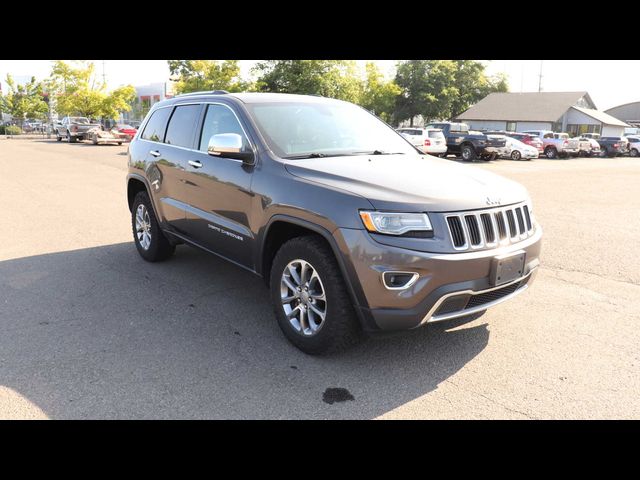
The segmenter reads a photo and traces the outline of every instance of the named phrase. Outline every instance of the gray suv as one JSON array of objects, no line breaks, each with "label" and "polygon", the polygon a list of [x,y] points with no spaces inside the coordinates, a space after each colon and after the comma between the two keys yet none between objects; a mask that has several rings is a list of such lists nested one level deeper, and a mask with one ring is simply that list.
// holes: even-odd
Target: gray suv
[{"label": "gray suv", "polygon": [[357,341],[363,334],[412,329],[433,322],[459,317],[475,318],[488,308],[521,293],[531,284],[539,264],[542,230],[535,220],[529,195],[521,185],[486,171],[422,154],[389,126],[358,106],[342,101],[313,96],[215,91],[183,95],[155,104],[130,144],[127,189],[135,245],[142,258],[151,262],[169,259],[178,244],[188,244],[220,256],[264,278],[270,290],[276,317],[285,336],[301,350],[313,355],[341,349]]}]

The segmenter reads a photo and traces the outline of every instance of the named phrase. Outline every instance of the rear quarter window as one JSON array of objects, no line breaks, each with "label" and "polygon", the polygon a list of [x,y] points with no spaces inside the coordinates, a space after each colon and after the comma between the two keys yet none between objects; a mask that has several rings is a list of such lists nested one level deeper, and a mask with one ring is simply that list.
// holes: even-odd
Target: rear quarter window
[{"label": "rear quarter window", "polygon": [[164,138],[164,134],[166,129],[167,121],[172,109],[170,108],[161,108],[153,112],[142,134],[142,139],[157,142],[162,142]]}]

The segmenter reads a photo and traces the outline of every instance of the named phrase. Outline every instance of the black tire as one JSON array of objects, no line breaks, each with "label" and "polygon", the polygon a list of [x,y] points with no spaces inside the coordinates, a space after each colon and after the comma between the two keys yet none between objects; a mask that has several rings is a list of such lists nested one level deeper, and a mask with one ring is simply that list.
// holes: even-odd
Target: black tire
[{"label": "black tire", "polygon": [[521,153],[517,150],[513,150],[511,154],[511,156],[512,160],[517,161],[521,160],[522,158],[522,157]]},{"label": "black tire", "polygon": [[[315,234],[293,238],[281,246],[274,258],[271,270],[270,281],[271,296],[277,321],[286,338],[296,347],[307,354],[316,355],[342,351],[362,339],[362,332],[343,277],[333,252],[324,240]],[[305,260],[315,269],[322,282],[326,299],[326,316],[317,332],[309,336],[304,335],[293,327],[287,318],[281,300],[281,281],[284,270],[290,262],[297,259]]]},{"label": "black tire", "polygon": [[92,142],[94,145],[98,145],[98,141],[97,136],[94,136],[92,140]]},{"label": "black tire", "polygon": [[118,146],[121,146],[122,144],[122,142],[117,142]]},{"label": "black tire", "polygon": [[69,131],[67,133],[67,139],[68,143],[76,143],[76,137],[72,137]]},{"label": "black tire", "polygon": [[56,139],[59,143],[60,142],[62,141],[62,137],[58,134],[60,133],[56,133]]},{"label": "black tire", "polygon": [[[171,244],[160,229],[152,204],[146,191],[141,191],[135,197],[132,208],[132,230],[135,244],[138,252],[144,260],[151,262],[163,261],[172,256],[175,250],[175,245]],[[143,248],[136,234],[136,213],[139,205],[143,204],[148,212],[151,228],[151,241],[148,249]]]},{"label": "black tire", "polygon": [[544,151],[545,155],[548,159],[553,159],[557,158],[558,154],[557,150],[553,147],[551,146],[547,146]]},{"label": "black tire", "polygon": [[476,160],[477,156],[475,149],[472,145],[466,144],[461,147],[461,156],[464,162],[465,161],[470,161],[472,162]]},{"label": "black tire", "polygon": [[606,148],[602,148],[599,156],[602,158],[608,157],[609,156],[608,152]]},{"label": "black tire", "polygon": [[638,157],[640,154],[640,153],[637,148],[632,148],[629,153],[630,156],[633,157]]}]

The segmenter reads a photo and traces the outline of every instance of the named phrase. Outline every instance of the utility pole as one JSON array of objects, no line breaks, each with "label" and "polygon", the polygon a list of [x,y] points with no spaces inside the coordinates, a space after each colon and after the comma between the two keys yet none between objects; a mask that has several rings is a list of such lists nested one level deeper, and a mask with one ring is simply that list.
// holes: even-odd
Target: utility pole
[{"label": "utility pole", "polygon": [[542,90],[542,74],[543,60],[541,60],[540,64],[539,81],[539,87],[538,92],[541,92]]},{"label": "utility pole", "polygon": [[103,83],[106,87],[106,81],[105,64],[105,60],[102,60],[103,72],[102,74],[103,78]]}]

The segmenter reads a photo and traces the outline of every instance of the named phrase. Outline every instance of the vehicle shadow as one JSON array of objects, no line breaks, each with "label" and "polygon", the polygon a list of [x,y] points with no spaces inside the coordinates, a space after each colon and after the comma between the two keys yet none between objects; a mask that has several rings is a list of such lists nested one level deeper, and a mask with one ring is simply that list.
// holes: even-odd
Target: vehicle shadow
[{"label": "vehicle shadow", "polygon": [[[275,322],[267,290],[261,278],[210,255],[181,245],[174,258],[162,263],[145,263],[138,255],[132,242],[0,261],[0,385],[14,390],[44,411],[50,418],[375,418],[433,391],[487,347],[489,331],[481,319],[468,323],[450,321],[390,337],[371,339],[339,355],[320,357],[307,356],[288,344]],[[331,388],[343,389],[342,402],[326,397]]]}]

